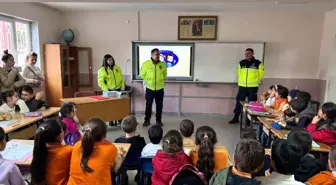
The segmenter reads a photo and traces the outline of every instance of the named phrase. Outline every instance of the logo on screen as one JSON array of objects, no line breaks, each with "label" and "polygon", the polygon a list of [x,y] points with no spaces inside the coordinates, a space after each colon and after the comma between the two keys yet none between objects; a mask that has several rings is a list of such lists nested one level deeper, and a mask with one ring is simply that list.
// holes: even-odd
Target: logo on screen
[{"label": "logo on screen", "polygon": [[165,62],[165,63],[168,68],[171,67],[175,66],[178,63],[179,59],[177,55],[172,51],[168,50],[160,50],[160,60]]}]

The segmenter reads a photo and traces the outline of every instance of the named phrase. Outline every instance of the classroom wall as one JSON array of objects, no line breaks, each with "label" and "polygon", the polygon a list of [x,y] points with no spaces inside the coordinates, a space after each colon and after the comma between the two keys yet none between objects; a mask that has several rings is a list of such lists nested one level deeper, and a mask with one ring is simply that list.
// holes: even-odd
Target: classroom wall
[{"label": "classroom wall", "polygon": [[[32,42],[40,45],[39,49],[41,54],[40,56],[42,68],[43,70],[43,44],[48,43],[59,42],[61,33],[60,27],[61,21],[60,17],[61,13],[54,9],[35,3],[9,3],[0,2],[0,14],[2,14],[28,20],[34,22],[34,25],[38,26],[38,30],[36,29],[32,32],[36,34],[35,41],[33,37]],[[36,51],[35,48],[39,48],[35,46],[34,50]]]},{"label": "classroom wall", "polygon": [[[271,84],[283,84],[290,88],[298,88],[311,92],[314,99],[319,100],[324,97],[318,89],[325,81],[317,80],[321,40],[324,20],[324,13],[228,13],[210,13],[219,16],[218,33],[218,41],[266,41],[265,72],[265,79],[260,91],[264,90]],[[93,68],[94,74],[101,65],[103,55],[110,52],[124,71],[127,82],[131,74],[131,65],[127,60],[131,58],[131,40],[177,41],[177,21],[178,15],[209,15],[204,13],[168,12],[128,12],[121,13],[103,12],[77,12],[63,14],[64,24],[61,25],[63,29],[71,28],[75,31],[76,37],[74,45],[92,47],[93,57]],[[165,90],[166,97],[164,104],[164,112],[224,114],[231,114],[234,105],[237,88],[236,84],[211,84],[206,88],[193,84],[167,83]],[[133,98],[133,107],[135,112],[143,112],[145,102],[141,83],[133,83],[135,90]],[[96,73],[94,75],[94,82],[96,87]],[[127,20],[131,21],[128,25]]]}]

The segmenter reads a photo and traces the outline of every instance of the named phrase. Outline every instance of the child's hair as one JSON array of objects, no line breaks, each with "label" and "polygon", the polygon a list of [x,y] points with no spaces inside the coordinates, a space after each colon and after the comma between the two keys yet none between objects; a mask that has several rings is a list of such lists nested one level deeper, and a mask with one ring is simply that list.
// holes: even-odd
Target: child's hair
[{"label": "child's hair", "polygon": [[26,85],[22,87],[21,91],[24,91],[30,94],[34,94],[33,88],[29,85]]},{"label": "child's hair", "polygon": [[336,131],[336,128],[333,123],[336,121],[336,104],[332,102],[327,102],[323,104],[321,109],[323,114],[326,114],[327,118],[326,120],[322,119],[317,123],[317,129],[318,129],[323,126],[327,129],[330,130]]},{"label": "child's hair", "polygon": [[249,139],[242,139],[236,146],[235,152],[234,156],[235,166],[239,171],[247,173],[251,173],[257,171],[263,165],[265,153],[265,150],[257,140]]},{"label": "child's hair", "polygon": [[293,99],[293,100],[289,102],[290,107],[298,113],[302,112],[305,108],[306,110],[307,104],[301,99]]},{"label": "child's hair", "polygon": [[207,180],[210,180],[214,172],[213,170],[214,168],[214,146],[217,142],[217,138],[216,133],[211,127],[207,126],[200,126],[196,131],[195,140],[196,146],[197,144],[199,148],[198,151],[198,160],[196,165],[199,170],[204,174]]},{"label": "child's hair", "polygon": [[62,105],[60,110],[61,118],[65,118],[70,114],[72,113],[70,112],[74,112],[74,108],[75,104],[72,102],[68,102],[66,103],[65,103]]},{"label": "child's hair", "polygon": [[310,93],[303,91],[301,91],[297,93],[297,99],[301,99],[305,101],[306,105],[307,104],[311,101],[311,97]]},{"label": "child's hair", "polygon": [[281,85],[277,85],[277,91],[281,98],[287,98],[288,94],[288,89],[285,87]]},{"label": "child's hair", "polygon": [[132,133],[136,130],[138,123],[136,117],[132,115],[126,117],[122,120],[121,125],[121,126],[124,132],[127,133]]},{"label": "child's hair", "polygon": [[191,137],[194,131],[194,125],[192,121],[188,119],[184,119],[180,124],[180,131],[182,135],[182,136],[187,137]]},{"label": "child's hair", "polygon": [[32,51],[28,53],[26,58],[28,59],[30,57],[38,57],[37,53],[36,53],[33,51]]},{"label": "child's hair", "polygon": [[181,134],[176,130],[169,130],[165,135],[162,140],[162,148],[164,152],[171,153],[176,153],[182,151],[183,151],[183,140]]},{"label": "child's hair", "polygon": [[293,99],[295,99],[300,91],[296,89],[293,89],[289,91],[289,96]]},{"label": "child's hair", "polygon": [[34,146],[33,153],[33,158],[30,169],[33,184],[40,184],[44,183],[45,179],[46,163],[48,155],[48,150],[47,143],[52,143],[61,142],[58,138],[63,131],[60,122],[51,119],[46,121],[42,124],[39,127],[36,131],[35,136]]},{"label": "child's hair", "polygon": [[302,150],[303,154],[304,155],[305,155],[310,152],[310,151],[312,148],[312,142],[313,142],[311,134],[307,131],[301,128],[293,128],[289,133],[287,137],[287,139],[290,143],[294,143],[300,146]]},{"label": "child's hair", "polygon": [[11,57],[12,57],[14,56],[7,51],[9,50],[4,50],[3,52],[2,59],[0,59],[4,62],[8,62],[6,61]]},{"label": "child's hair", "polygon": [[298,168],[300,164],[301,158],[303,157],[301,147],[298,145],[289,141],[283,139],[279,139],[274,142],[272,146],[271,153],[271,157],[275,168],[278,173],[287,175],[289,174],[293,174]]},{"label": "child's hair", "polygon": [[331,149],[329,153],[329,159],[333,164],[333,166],[336,166],[336,145],[334,145]]},{"label": "child's hair", "polygon": [[86,130],[82,139],[81,149],[82,151],[81,161],[80,165],[83,170],[87,172],[93,172],[94,170],[89,167],[88,164],[89,159],[93,152],[95,142],[103,140],[106,136],[107,128],[107,126],[105,122],[99,118],[93,118],[88,121],[88,122],[86,126]]},{"label": "child's hair", "polygon": [[155,125],[151,127],[150,127],[148,131],[148,135],[151,142],[151,143],[155,144],[159,144],[160,143],[163,136],[163,131],[161,126]]},{"label": "child's hair", "polygon": [[0,141],[1,141],[5,140],[6,136],[5,138],[5,132],[3,128],[1,126],[0,129]]},{"label": "child's hair", "polygon": [[276,90],[276,88],[277,90],[276,85],[271,85],[270,87],[269,85],[269,90]]}]

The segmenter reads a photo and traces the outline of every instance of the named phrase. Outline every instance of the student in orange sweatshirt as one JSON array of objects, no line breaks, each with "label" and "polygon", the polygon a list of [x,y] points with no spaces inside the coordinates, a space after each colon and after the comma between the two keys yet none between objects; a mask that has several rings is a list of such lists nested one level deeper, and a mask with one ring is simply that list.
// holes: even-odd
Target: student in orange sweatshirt
[{"label": "student in orange sweatshirt", "polygon": [[33,158],[31,166],[32,184],[36,184],[41,185],[45,184],[52,185],[64,185],[68,182],[71,156],[72,152],[72,147],[64,145],[62,143],[64,136],[64,132],[61,123],[55,120],[48,120],[39,126],[36,132],[35,137],[35,141],[33,153]]},{"label": "student in orange sweatshirt", "polygon": [[209,181],[214,173],[231,165],[231,161],[230,156],[226,147],[214,147],[217,142],[217,138],[216,133],[211,127],[207,126],[202,126],[197,129],[195,137],[196,144],[198,148],[190,153],[190,157],[193,163],[193,165],[197,167],[199,171],[203,173],[208,181]]},{"label": "student in orange sweatshirt", "polygon": [[334,145],[329,153],[329,161],[328,159],[329,169],[332,171],[323,171],[320,173],[310,178],[306,184],[311,185],[335,185],[336,183],[336,144],[335,147]]},{"label": "student in orange sweatshirt", "polygon": [[98,118],[91,118],[86,125],[86,130],[82,140],[77,142],[74,146],[71,161],[70,171],[70,175],[68,185],[112,185],[111,176],[111,170],[114,166],[114,171],[118,171],[117,170],[116,166],[120,166],[122,160],[115,145],[106,140],[107,125],[104,121]]},{"label": "student in orange sweatshirt", "polygon": [[288,107],[288,94],[289,92],[287,88],[281,85],[277,85],[277,89],[275,95],[275,100],[272,105],[273,109],[276,111],[285,111]]}]

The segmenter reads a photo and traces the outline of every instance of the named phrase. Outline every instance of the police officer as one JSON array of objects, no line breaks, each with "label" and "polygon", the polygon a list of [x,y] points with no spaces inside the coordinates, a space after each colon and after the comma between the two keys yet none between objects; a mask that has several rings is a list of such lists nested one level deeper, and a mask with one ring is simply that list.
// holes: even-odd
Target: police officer
[{"label": "police officer", "polygon": [[150,122],[152,110],[152,105],[155,98],[156,108],[156,124],[163,127],[162,118],[163,99],[164,95],[164,80],[166,79],[167,75],[167,69],[165,63],[159,60],[160,58],[160,53],[159,49],[155,48],[155,49],[151,50],[151,59],[144,62],[144,63],[141,68],[140,75],[146,83],[146,94],[145,96],[146,100],[145,121],[143,124],[144,127],[150,125]]},{"label": "police officer", "polygon": [[248,97],[248,101],[257,101],[257,97],[258,87],[260,83],[264,76],[264,67],[262,63],[258,60],[254,58],[254,53],[253,49],[249,48],[245,50],[245,57],[247,58],[241,61],[240,62],[238,66],[238,83],[239,89],[236,98],[236,105],[234,111],[234,118],[228,123],[232,124],[240,122],[239,121],[239,115],[241,114],[242,108],[240,102],[241,101],[245,101],[245,98]]},{"label": "police officer", "polygon": [[102,67],[98,70],[98,86],[104,91],[121,91],[125,90],[125,82],[124,82],[121,68],[115,64],[115,61],[113,57],[109,54],[108,54],[104,56],[103,61]]}]

